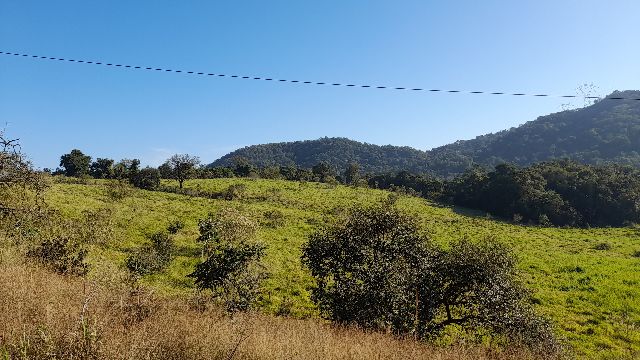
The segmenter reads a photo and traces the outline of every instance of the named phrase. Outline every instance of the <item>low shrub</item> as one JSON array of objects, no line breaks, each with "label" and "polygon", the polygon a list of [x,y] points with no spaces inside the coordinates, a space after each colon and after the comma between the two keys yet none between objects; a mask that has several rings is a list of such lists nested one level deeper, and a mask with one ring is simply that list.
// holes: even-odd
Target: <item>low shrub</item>
[{"label": "low shrub", "polygon": [[167,230],[170,234],[176,234],[185,227],[185,223],[180,220],[175,220],[177,221],[174,221],[168,225]]},{"label": "low shrub", "polygon": [[162,271],[168,266],[172,259],[172,254],[174,247],[173,238],[168,234],[164,232],[159,232],[150,236],[150,243],[145,245],[134,251],[125,259],[125,264],[128,270],[133,274],[140,276],[148,275]]},{"label": "low shrub", "polygon": [[84,262],[87,252],[82,246],[68,237],[63,236],[44,239],[42,242],[27,252],[27,256],[35,260],[46,267],[58,273],[62,274],[85,275],[88,270],[88,265]]},{"label": "low shrub", "polygon": [[222,195],[225,200],[238,200],[242,199],[246,197],[246,185],[244,184],[232,184],[224,191]]},{"label": "low shrub", "polygon": [[273,210],[269,210],[265,211],[263,215],[264,219],[264,224],[271,228],[276,228],[281,227],[285,225],[285,217],[283,212],[279,210],[275,209]]}]

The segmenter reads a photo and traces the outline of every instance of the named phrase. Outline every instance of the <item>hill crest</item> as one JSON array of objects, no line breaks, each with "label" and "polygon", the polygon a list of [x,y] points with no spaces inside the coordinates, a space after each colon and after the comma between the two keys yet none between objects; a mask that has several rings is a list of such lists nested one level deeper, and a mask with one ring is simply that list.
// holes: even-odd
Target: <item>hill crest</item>
[{"label": "hill crest", "polygon": [[[242,157],[257,166],[292,165],[309,168],[323,160],[341,172],[350,162],[358,162],[363,172],[374,173],[396,172],[404,170],[416,173],[428,173],[439,176],[448,177],[461,173],[475,165],[490,167],[503,162],[525,165],[553,159],[568,158],[587,164],[618,163],[627,165],[640,166],[640,101],[603,99],[590,106],[574,110],[568,110],[539,117],[520,126],[494,133],[479,136],[469,140],[462,140],[427,151],[423,151],[406,146],[376,145],[343,138],[322,138],[314,140],[274,143],[248,146],[234,151],[213,162],[208,166],[229,166],[235,157]],[[606,97],[640,98],[640,91],[616,91]]]}]

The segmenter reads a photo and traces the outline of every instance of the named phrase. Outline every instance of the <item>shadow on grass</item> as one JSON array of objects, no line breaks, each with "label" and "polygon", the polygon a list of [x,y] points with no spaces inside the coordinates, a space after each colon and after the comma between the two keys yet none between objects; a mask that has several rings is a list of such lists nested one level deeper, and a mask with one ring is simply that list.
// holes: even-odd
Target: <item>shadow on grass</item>
[{"label": "shadow on grass", "polygon": [[190,257],[200,257],[202,253],[201,249],[196,247],[190,246],[176,246],[173,251],[173,255],[177,256]]}]

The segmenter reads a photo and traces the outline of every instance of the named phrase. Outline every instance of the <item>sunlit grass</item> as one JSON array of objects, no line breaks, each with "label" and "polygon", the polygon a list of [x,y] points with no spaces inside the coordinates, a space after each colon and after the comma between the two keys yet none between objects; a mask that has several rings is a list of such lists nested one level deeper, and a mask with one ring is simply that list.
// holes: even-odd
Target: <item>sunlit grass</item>
[{"label": "sunlit grass", "polygon": [[[265,285],[267,291],[260,304],[265,311],[275,313],[283,306],[290,304],[293,315],[301,317],[318,315],[309,296],[313,283],[299,261],[300,247],[311,232],[337,216],[352,205],[379,201],[387,197],[389,193],[377,190],[313,183],[242,179],[188,180],[186,187],[220,193],[233,184],[244,184],[247,190],[242,198],[231,201],[210,199],[165,193],[133,190],[129,196],[119,201],[111,201],[107,195],[103,182],[95,181],[87,185],[71,184],[55,184],[48,194],[47,202],[73,218],[85,210],[110,207],[118,228],[113,240],[106,245],[92,249],[91,262],[109,262],[121,265],[128,251],[145,242],[147,235],[165,228],[172,220],[182,220],[187,226],[176,236],[177,256],[165,272],[147,277],[142,280],[162,292],[179,293],[191,291],[193,284],[186,276],[199,260],[200,250],[196,242],[198,220],[222,207],[237,208],[264,225],[259,232],[260,238],[268,247],[266,262],[271,276]],[[419,198],[401,197],[397,204],[420,217],[425,231],[432,239],[443,244],[464,237],[480,240],[491,236],[511,245],[519,258],[524,281],[533,292],[538,309],[553,320],[560,335],[567,338],[580,356],[613,358],[640,356],[640,258],[633,255],[640,250],[640,230],[635,228],[570,229],[548,228],[515,225],[476,213],[437,206]],[[265,213],[276,208],[284,214],[284,226],[271,228],[265,220]],[[604,243],[610,245],[609,250],[598,250],[598,245]]]}]

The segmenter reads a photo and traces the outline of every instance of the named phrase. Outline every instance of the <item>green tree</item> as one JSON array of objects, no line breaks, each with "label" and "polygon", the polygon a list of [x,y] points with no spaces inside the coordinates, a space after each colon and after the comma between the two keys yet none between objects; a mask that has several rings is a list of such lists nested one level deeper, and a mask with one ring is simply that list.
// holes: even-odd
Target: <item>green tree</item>
[{"label": "green tree", "polygon": [[256,173],[256,169],[246,158],[242,157],[234,157],[232,161],[233,161],[233,166],[235,175],[241,177],[250,177]]},{"label": "green tree", "polygon": [[260,285],[265,276],[261,260],[265,251],[265,246],[255,241],[255,236],[257,229],[257,224],[234,210],[230,209],[224,209],[215,216],[211,214],[199,222],[200,235],[197,240],[204,244],[203,253],[205,260],[196,266],[195,271],[187,276],[195,278],[195,283],[198,288],[210,290],[215,298],[223,302],[228,311],[246,310],[254,304],[261,289]]},{"label": "green tree", "polygon": [[437,336],[450,326],[459,326],[468,331],[488,332],[500,338],[515,339],[542,351],[556,351],[556,343],[547,323],[535,315],[529,304],[529,293],[518,283],[514,257],[507,248],[490,240],[483,244],[476,244],[466,241],[453,242],[447,249],[437,246],[420,233],[417,220],[388,203],[354,208],[345,220],[313,233],[303,249],[302,260],[318,283],[311,296],[325,316],[339,323],[354,323],[364,328],[377,329],[392,329],[395,333],[405,335],[410,334],[422,338]]},{"label": "green tree", "polygon": [[138,188],[149,190],[154,190],[160,186],[160,174],[159,170],[151,167],[146,167],[136,173],[131,177],[130,181],[132,185]]},{"label": "green tree", "polygon": [[139,172],[140,166],[140,159],[123,159],[114,166],[114,177],[120,181],[126,180],[130,180]]},{"label": "green tree", "polygon": [[328,163],[323,161],[313,166],[312,172],[316,180],[320,182],[329,182],[335,178],[335,174],[332,168]]},{"label": "green tree", "polygon": [[64,172],[65,176],[78,177],[88,174],[90,169],[91,157],[84,154],[78,149],[73,149],[70,153],[62,155],[60,159],[60,166],[64,168]]},{"label": "green tree", "polygon": [[114,163],[114,159],[101,158],[97,158],[91,165],[89,170],[89,174],[93,177],[99,179],[108,179],[113,178],[114,174],[114,168],[113,170]]},{"label": "green tree", "polygon": [[344,173],[344,182],[349,185],[352,185],[357,184],[360,178],[360,167],[358,163],[350,163],[347,167]]},{"label": "green tree", "polygon": [[176,154],[169,158],[164,164],[163,171],[167,172],[170,178],[177,180],[180,188],[183,188],[183,183],[194,176],[201,160],[196,156],[192,156],[187,154]]}]

